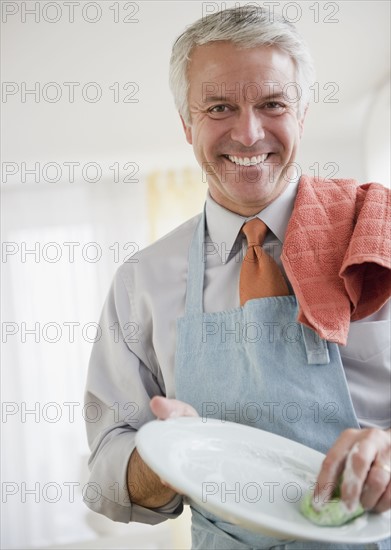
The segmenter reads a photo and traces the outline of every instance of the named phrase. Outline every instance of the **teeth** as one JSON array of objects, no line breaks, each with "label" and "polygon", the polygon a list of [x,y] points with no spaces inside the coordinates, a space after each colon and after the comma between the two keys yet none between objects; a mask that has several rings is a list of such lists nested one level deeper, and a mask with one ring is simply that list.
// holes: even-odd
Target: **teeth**
[{"label": "teeth", "polygon": [[250,157],[252,158],[246,157],[240,157],[228,155],[229,160],[234,163],[239,165],[246,166],[250,166],[259,164],[264,162],[268,155],[269,154],[261,154],[263,155],[256,156]]}]

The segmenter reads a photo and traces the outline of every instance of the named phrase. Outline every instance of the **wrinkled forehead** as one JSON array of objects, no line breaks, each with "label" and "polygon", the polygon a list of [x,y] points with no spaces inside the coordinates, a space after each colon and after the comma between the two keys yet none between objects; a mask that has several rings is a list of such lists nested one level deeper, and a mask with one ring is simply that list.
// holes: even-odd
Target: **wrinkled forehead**
[{"label": "wrinkled forehead", "polygon": [[261,97],[272,97],[283,94],[291,98],[298,98],[299,91],[296,76],[295,64],[289,55],[276,46],[257,46],[249,48],[244,48],[231,42],[214,42],[194,47],[191,53],[187,73],[189,89],[189,99],[198,101],[207,102],[223,99],[238,101],[241,97],[255,101]]}]

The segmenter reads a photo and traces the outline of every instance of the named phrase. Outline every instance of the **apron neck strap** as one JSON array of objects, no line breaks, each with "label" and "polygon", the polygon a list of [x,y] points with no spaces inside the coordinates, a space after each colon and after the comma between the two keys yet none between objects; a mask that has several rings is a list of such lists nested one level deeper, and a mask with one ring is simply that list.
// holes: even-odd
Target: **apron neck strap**
[{"label": "apron neck strap", "polygon": [[[204,277],[206,257],[205,252],[206,216],[205,205],[202,214],[193,235],[189,250],[188,259],[188,269],[185,311],[185,316],[195,316],[203,313],[203,299]],[[329,363],[330,359],[327,344],[324,340],[319,337],[315,332],[304,325],[301,325],[303,341],[304,341],[308,364],[312,365],[315,364],[320,365]]]}]

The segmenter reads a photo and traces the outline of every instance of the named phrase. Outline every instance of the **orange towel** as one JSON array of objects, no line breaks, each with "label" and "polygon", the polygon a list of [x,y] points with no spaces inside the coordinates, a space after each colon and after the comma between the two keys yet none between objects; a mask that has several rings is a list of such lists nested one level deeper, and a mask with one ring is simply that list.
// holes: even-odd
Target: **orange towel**
[{"label": "orange towel", "polygon": [[359,186],[355,180],[326,180],[302,175],[291,219],[288,225],[283,248],[282,261],[299,303],[298,321],[312,328],[324,339],[345,345],[351,320],[359,320],[379,310],[387,301],[391,294],[391,218],[390,191],[379,184],[372,183]]}]

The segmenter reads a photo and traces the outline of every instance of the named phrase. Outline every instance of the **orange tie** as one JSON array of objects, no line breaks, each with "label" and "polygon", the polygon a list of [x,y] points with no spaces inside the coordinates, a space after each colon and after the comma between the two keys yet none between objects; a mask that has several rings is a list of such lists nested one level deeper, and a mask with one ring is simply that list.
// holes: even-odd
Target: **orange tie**
[{"label": "orange tie", "polygon": [[247,300],[264,297],[289,295],[289,289],[280,269],[275,261],[270,255],[266,253],[262,247],[268,228],[265,223],[258,218],[254,218],[243,225],[242,230],[246,237],[248,245],[247,252],[243,260],[240,275],[239,289],[240,295],[240,304],[243,305]]}]

